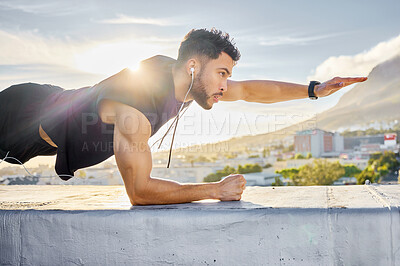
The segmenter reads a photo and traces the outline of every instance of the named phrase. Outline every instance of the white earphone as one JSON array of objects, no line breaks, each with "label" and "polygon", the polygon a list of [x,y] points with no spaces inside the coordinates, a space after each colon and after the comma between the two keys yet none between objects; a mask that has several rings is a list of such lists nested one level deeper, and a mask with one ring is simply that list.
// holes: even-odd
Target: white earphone
[{"label": "white earphone", "polygon": [[193,75],[195,69],[192,67],[191,69],[190,67],[191,75]]}]

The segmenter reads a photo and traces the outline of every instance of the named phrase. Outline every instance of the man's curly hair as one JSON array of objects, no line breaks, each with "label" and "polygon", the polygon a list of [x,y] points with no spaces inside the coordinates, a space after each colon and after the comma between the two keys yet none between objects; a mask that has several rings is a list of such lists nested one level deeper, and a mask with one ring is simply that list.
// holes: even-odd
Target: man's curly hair
[{"label": "man's curly hair", "polygon": [[232,58],[235,63],[240,59],[240,53],[238,49],[233,41],[228,34],[214,28],[210,30],[204,29],[193,29],[186,35],[181,43],[178,54],[178,64],[181,65],[185,63],[189,59],[194,56],[199,56],[207,62],[211,59],[217,59],[223,51],[227,54]]}]

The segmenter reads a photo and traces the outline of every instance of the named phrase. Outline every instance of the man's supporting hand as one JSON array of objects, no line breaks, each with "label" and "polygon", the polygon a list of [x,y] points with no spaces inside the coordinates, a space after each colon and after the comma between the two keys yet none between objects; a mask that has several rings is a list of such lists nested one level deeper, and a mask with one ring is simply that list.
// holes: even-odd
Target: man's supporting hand
[{"label": "man's supporting hand", "polygon": [[241,196],[245,188],[246,182],[245,178],[242,175],[238,174],[233,174],[235,175],[230,175],[225,178],[216,184],[220,185],[219,186],[218,192],[218,199],[222,201],[236,201],[241,199]]}]

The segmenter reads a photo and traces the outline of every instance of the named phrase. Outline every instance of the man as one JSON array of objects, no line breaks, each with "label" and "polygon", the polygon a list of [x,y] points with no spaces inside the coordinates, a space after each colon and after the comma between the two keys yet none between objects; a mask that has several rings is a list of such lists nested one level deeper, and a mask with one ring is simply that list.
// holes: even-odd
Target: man
[{"label": "man", "polygon": [[149,138],[164,124],[174,116],[177,123],[182,110],[194,100],[205,109],[211,109],[213,105],[219,101],[229,101],[244,100],[250,102],[270,103],[310,97],[312,99],[327,96],[348,85],[366,80],[366,78],[335,78],[321,84],[312,81],[309,85],[303,85],[272,81],[233,81],[228,79],[232,74],[232,69],[240,57],[239,51],[230,40],[229,35],[215,29],[209,30],[200,29],[189,32],[181,43],[177,60],[162,56],[156,56],[142,62],[139,71],[134,72],[126,69],[92,87],[87,87],[76,90],[66,90],[53,86],[28,83],[13,86],[0,93],[0,104],[3,112],[0,124],[0,155],[11,163],[24,162],[38,155],[57,155],[55,168],[58,175],[65,180],[72,178],[75,170],[96,164],[114,155],[119,169],[123,178],[127,193],[133,205],[162,204],[182,203],[205,199],[218,199],[223,201],[240,200],[246,182],[242,175],[231,175],[219,182],[204,184],[183,184],[150,176],[152,165],[151,153],[148,143]]}]

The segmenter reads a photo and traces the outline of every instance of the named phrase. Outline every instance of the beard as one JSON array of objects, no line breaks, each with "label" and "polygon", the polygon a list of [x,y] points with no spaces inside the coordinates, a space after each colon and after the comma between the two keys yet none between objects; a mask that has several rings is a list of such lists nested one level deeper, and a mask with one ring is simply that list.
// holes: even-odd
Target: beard
[{"label": "beard", "polygon": [[204,109],[208,110],[212,108],[212,104],[211,104],[207,101],[211,98],[207,94],[204,84],[202,80],[202,72],[201,72],[194,78],[193,87],[190,92],[191,95],[194,100]]}]

